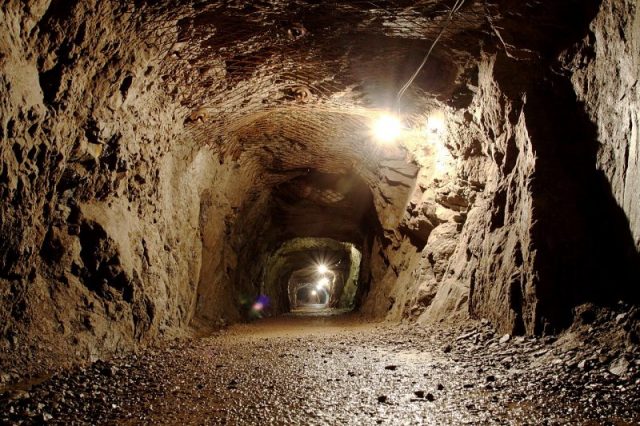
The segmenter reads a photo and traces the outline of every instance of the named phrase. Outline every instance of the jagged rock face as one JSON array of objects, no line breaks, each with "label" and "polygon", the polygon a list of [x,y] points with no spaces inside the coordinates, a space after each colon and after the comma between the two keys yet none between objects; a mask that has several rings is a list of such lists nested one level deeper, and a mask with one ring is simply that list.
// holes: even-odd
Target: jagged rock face
[{"label": "jagged rock face", "polygon": [[2,240],[0,270],[3,337],[9,337],[10,347],[3,343],[3,359],[13,353],[23,353],[25,363],[44,353],[64,359],[87,358],[131,348],[133,342],[150,340],[160,332],[187,325],[200,262],[200,239],[198,233],[197,175],[181,157],[192,155],[187,147],[171,148],[177,136],[175,109],[152,78],[145,78],[158,65],[158,50],[139,39],[135,29],[142,25],[123,9],[113,10],[112,4],[95,2],[82,4],[5,2],[2,7],[2,167],[0,189],[3,201],[0,216]]},{"label": "jagged rock face", "polygon": [[[562,28],[555,43],[547,34],[525,38],[514,31],[513,23],[501,34],[506,51],[480,59],[475,96],[468,109],[450,117],[447,146],[457,161],[456,173],[443,187],[455,185],[445,198],[426,191],[417,202],[409,203],[407,216],[400,228],[421,252],[413,253],[404,241],[381,250],[378,269],[380,285],[369,301],[371,311],[390,311],[391,318],[420,316],[422,323],[471,316],[487,317],[507,333],[539,333],[561,328],[571,322],[571,307],[585,301],[612,302],[619,298],[637,300],[638,254],[632,240],[634,207],[624,204],[624,179],[610,185],[597,171],[612,142],[633,154],[638,149],[631,114],[623,115],[622,126],[608,125],[619,130],[618,139],[606,139],[607,132],[596,134],[569,86],[568,78],[579,83],[585,74],[608,86],[608,90],[622,93],[621,83],[593,64],[584,71],[587,60],[573,54],[593,49],[585,46],[593,36],[578,44],[592,18],[591,30],[616,41],[626,75],[638,75],[633,57],[621,53],[627,46],[616,29],[636,26],[635,10],[630,4],[605,4],[598,10],[592,3],[575,12],[579,18],[574,29]],[[635,173],[635,165],[622,166],[636,157],[612,159],[604,168],[609,176]],[[619,115],[603,113],[600,126]],[[631,111],[637,106],[632,93],[630,103],[620,107]],[[524,35],[532,28],[521,22]],[[564,66],[565,75],[551,72]],[[460,210],[465,213],[456,219],[451,215]],[[625,211],[622,215],[611,192]],[[622,79],[622,88],[634,84]],[[443,184],[434,182],[425,186],[433,188]],[[450,212],[438,217],[437,210]],[[465,200],[452,205],[448,200]]]},{"label": "jagged rock face", "polygon": [[598,151],[598,169],[603,171],[611,185],[613,195],[629,220],[636,248],[640,247],[640,209],[637,196],[640,179],[638,166],[640,153],[638,149],[639,125],[638,111],[640,87],[638,82],[640,70],[640,54],[637,48],[640,42],[640,9],[635,1],[604,1],[597,16],[589,26],[589,30],[584,39],[564,55],[565,65],[579,100],[585,103],[586,110],[591,121],[595,124],[600,145]]},{"label": "jagged rock face", "polygon": [[[633,0],[569,2],[466,1],[448,22],[449,2],[439,0],[330,3],[310,1],[226,2],[81,2],[9,0],[0,7],[0,37],[0,311],[3,364],[22,351],[34,359],[98,357],[185,332],[189,325],[206,326],[242,319],[241,299],[259,296],[266,265],[284,242],[298,238],[329,238],[358,247],[363,256],[356,302],[363,312],[388,319],[417,318],[422,322],[485,317],[508,332],[539,333],[567,326],[573,306],[588,301],[637,297],[630,284],[637,276],[640,223],[638,195],[638,10]],[[369,128],[379,110],[393,108],[397,92],[415,70],[443,27],[439,43],[399,104],[407,126],[398,145],[377,146]],[[441,127],[424,129],[427,118],[439,118]],[[281,286],[272,290],[279,297],[287,293]]]}]

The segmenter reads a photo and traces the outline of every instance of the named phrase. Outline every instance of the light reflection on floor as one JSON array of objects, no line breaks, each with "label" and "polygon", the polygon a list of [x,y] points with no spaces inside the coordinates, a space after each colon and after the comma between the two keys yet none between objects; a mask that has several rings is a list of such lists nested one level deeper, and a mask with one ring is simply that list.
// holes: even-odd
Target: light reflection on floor
[{"label": "light reflection on floor", "polygon": [[300,316],[330,316],[344,314],[350,312],[350,309],[340,309],[329,307],[325,304],[306,304],[298,306],[290,311],[291,312],[285,315]]}]

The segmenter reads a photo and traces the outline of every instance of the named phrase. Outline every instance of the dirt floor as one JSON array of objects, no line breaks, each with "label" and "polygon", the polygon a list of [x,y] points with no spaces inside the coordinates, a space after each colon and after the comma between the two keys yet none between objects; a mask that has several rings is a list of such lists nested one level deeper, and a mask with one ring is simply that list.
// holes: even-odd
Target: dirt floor
[{"label": "dirt floor", "polygon": [[106,362],[99,361],[86,368],[61,373],[25,390],[8,390],[0,396],[0,424],[186,424],[272,425],[467,424],[637,424],[640,420],[640,400],[637,365],[631,365],[619,376],[594,364],[580,363],[581,354],[561,345],[553,338],[514,338],[495,334],[488,324],[479,323],[463,330],[432,330],[412,325],[391,325],[367,323],[352,315],[291,315],[231,327],[213,336],[185,341],[177,341],[166,347]]}]

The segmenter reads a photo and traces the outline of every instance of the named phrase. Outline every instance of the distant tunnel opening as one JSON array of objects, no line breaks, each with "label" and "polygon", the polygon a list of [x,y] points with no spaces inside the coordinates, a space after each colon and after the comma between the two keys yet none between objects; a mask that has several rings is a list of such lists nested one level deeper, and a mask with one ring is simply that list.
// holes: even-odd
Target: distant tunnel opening
[{"label": "distant tunnel opening", "polygon": [[333,311],[350,311],[357,305],[356,297],[360,280],[362,253],[354,244],[326,238],[297,238],[284,243],[269,259],[266,270],[265,293],[272,302],[274,312],[279,313],[291,312],[295,313]]},{"label": "distant tunnel opening", "polygon": [[[300,312],[329,310],[339,310],[343,311],[353,309],[358,286],[361,260],[361,252],[350,243],[342,243],[346,246],[344,256],[326,263],[314,260],[306,267],[293,271],[290,276],[287,284],[290,312]],[[318,257],[318,252],[309,252],[310,257]]]}]

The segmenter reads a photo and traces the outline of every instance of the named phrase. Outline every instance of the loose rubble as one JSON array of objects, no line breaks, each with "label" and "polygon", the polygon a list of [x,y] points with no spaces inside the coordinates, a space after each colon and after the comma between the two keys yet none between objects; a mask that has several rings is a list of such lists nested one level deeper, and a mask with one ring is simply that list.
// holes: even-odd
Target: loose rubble
[{"label": "loose rubble", "polygon": [[[600,424],[637,424],[640,420],[640,351],[637,341],[639,309],[619,306],[627,315],[619,322],[616,312],[598,311],[590,324],[577,324],[561,336],[504,338],[484,321],[463,328],[429,329],[410,324],[396,325],[361,323],[356,317],[313,318],[283,317],[231,328],[208,338],[176,341],[164,348],[146,350],[139,354],[94,363],[89,367],[60,373],[28,388],[15,385],[7,387],[0,397],[1,424],[93,424],[116,423],[179,424],[522,424],[574,424],[591,420]],[[441,351],[446,345],[452,346],[449,352]]]}]

